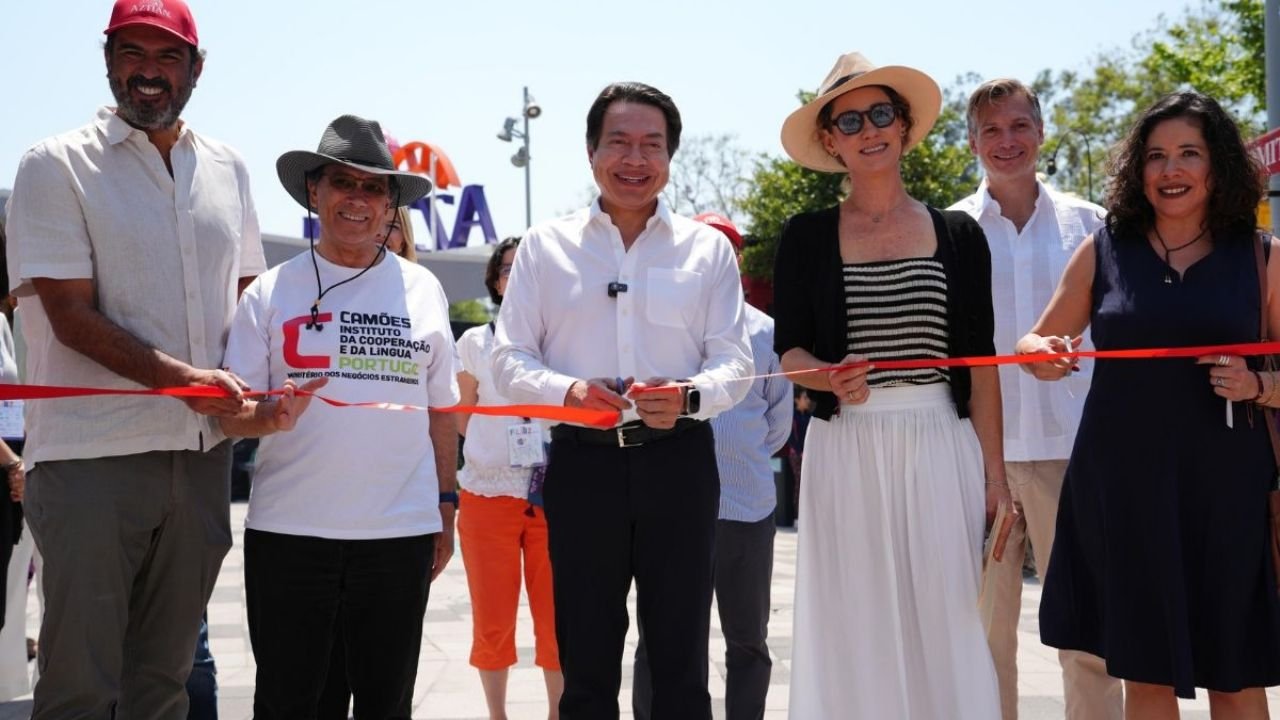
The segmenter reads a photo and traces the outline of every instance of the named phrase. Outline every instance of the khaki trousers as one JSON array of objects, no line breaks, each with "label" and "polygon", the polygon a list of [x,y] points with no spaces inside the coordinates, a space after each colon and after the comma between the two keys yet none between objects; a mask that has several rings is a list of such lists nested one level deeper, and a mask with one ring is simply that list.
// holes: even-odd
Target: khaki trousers
[{"label": "khaki trousers", "polygon": [[[1017,647],[1017,630],[1021,612],[1022,570],[1028,537],[1033,550],[1037,576],[1045,579],[1054,538],[1059,497],[1067,464],[1065,460],[1005,463],[1006,473],[1015,499],[1023,512],[1012,529],[1002,561],[990,563],[984,568],[979,606],[997,673],[1003,720],[1016,720],[1018,716]],[[1123,716],[1122,682],[1107,675],[1103,660],[1088,653],[1062,650],[1058,653],[1063,672],[1066,720],[1121,720]]]}]

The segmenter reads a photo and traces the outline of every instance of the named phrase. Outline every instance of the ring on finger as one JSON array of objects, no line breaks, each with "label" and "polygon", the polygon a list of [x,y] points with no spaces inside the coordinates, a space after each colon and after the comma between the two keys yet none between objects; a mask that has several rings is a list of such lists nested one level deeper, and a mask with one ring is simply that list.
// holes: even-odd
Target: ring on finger
[{"label": "ring on finger", "polygon": [[1225,387],[1226,379],[1222,377],[1218,377],[1214,379],[1214,384],[1219,387]]},{"label": "ring on finger", "polygon": [[1222,367],[1230,367],[1231,358],[1226,355],[1220,355],[1218,359],[1217,364]]}]

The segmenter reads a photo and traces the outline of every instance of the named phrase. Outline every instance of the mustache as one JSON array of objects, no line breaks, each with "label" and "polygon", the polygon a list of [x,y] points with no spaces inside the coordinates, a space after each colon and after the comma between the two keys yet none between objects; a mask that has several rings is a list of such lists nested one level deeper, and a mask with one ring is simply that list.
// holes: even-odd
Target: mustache
[{"label": "mustache", "polygon": [[128,78],[127,85],[130,90],[142,87],[159,89],[168,92],[172,93],[172,84],[163,78],[146,78],[140,75],[135,75]]}]

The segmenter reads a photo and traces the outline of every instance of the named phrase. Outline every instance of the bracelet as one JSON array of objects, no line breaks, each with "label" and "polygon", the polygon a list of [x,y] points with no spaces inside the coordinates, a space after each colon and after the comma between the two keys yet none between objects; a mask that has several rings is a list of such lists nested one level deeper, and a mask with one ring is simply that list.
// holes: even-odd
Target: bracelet
[{"label": "bracelet", "polygon": [[459,496],[457,492],[450,491],[452,492],[439,492],[439,504],[451,503],[456,509],[459,505]]},{"label": "bracelet", "polygon": [[11,472],[15,469],[22,466],[22,460],[19,456],[17,459],[12,462],[0,465],[0,469],[3,469],[6,473]]},{"label": "bracelet", "polygon": [[1256,370],[1251,370],[1251,372],[1255,378],[1258,385],[1258,390],[1256,394],[1251,400],[1256,404],[1261,402],[1264,395],[1264,385],[1261,373]]}]

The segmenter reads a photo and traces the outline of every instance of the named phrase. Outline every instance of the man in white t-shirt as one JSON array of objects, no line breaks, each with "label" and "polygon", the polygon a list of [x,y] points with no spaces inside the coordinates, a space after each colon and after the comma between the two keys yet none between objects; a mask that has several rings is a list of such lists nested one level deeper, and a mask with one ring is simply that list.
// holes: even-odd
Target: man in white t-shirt
[{"label": "man in white t-shirt", "polygon": [[290,434],[270,434],[257,417],[241,417],[223,424],[229,435],[262,435],[244,539],[246,609],[257,670],[253,715],[260,719],[315,717],[337,635],[345,645],[345,669],[357,717],[409,717],[430,581],[442,571],[453,552],[457,441],[454,416],[434,410],[458,403],[448,305],[440,282],[426,269],[385,251],[386,238],[395,209],[421,199],[431,188],[425,177],[396,170],[378,123],[345,114],[326,127],[316,152],[291,151],[276,162],[280,180],[293,199],[318,217],[319,235],[310,250],[266,272],[246,289],[232,322],[225,363],[253,388],[326,381],[325,397],[349,403],[388,404],[380,407],[335,407],[315,401]]},{"label": "man in white t-shirt", "polygon": [[[950,208],[967,212],[979,222],[990,244],[997,349],[1010,353],[1019,337],[1034,325],[1053,293],[1069,258],[1083,239],[1103,224],[1103,208],[1057,191],[1036,180],[1036,162],[1044,137],[1040,104],[1033,90],[1016,80],[1000,79],[984,83],[971,95],[968,106],[968,144],[987,174],[977,192]],[[1003,403],[1005,464],[1013,499],[1021,506],[1001,560],[988,563],[984,572],[980,607],[997,671],[1004,720],[1017,719],[1017,628],[1021,613],[1022,570],[1026,541],[1029,537],[1039,577],[1045,578],[1053,542],[1059,495],[1090,380],[1090,366],[1058,383],[1044,383],[1008,364],[999,368]],[[1108,676],[1101,658],[1081,652],[1061,651],[1067,720],[1119,720],[1122,716],[1122,685]]]},{"label": "man in white t-shirt", "polygon": [[46,600],[39,645],[41,676],[34,693],[33,718],[142,717],[178,720],[187,716],[186,680],[204,608],[231,540],[228,502],[231,447],[216,419],[243,410],[242,385],[218,368],[238,289],[266,268],[245,163],[236,151],[191,129],[179,118],[205,66],[194,20],[182,0],[116,1],[106,32],[105,61],[116,107],[102,107],[91,124],[37,143],[21,160],[10,204],[8,253],[11,285],[22,300],[28,383],[128,390],[177,386],[220,387],[227,396],[186,400],[120,395],[28,402],[25,462],[29,469],[25,501],[28,521],[45,562],[43,584]]}]

